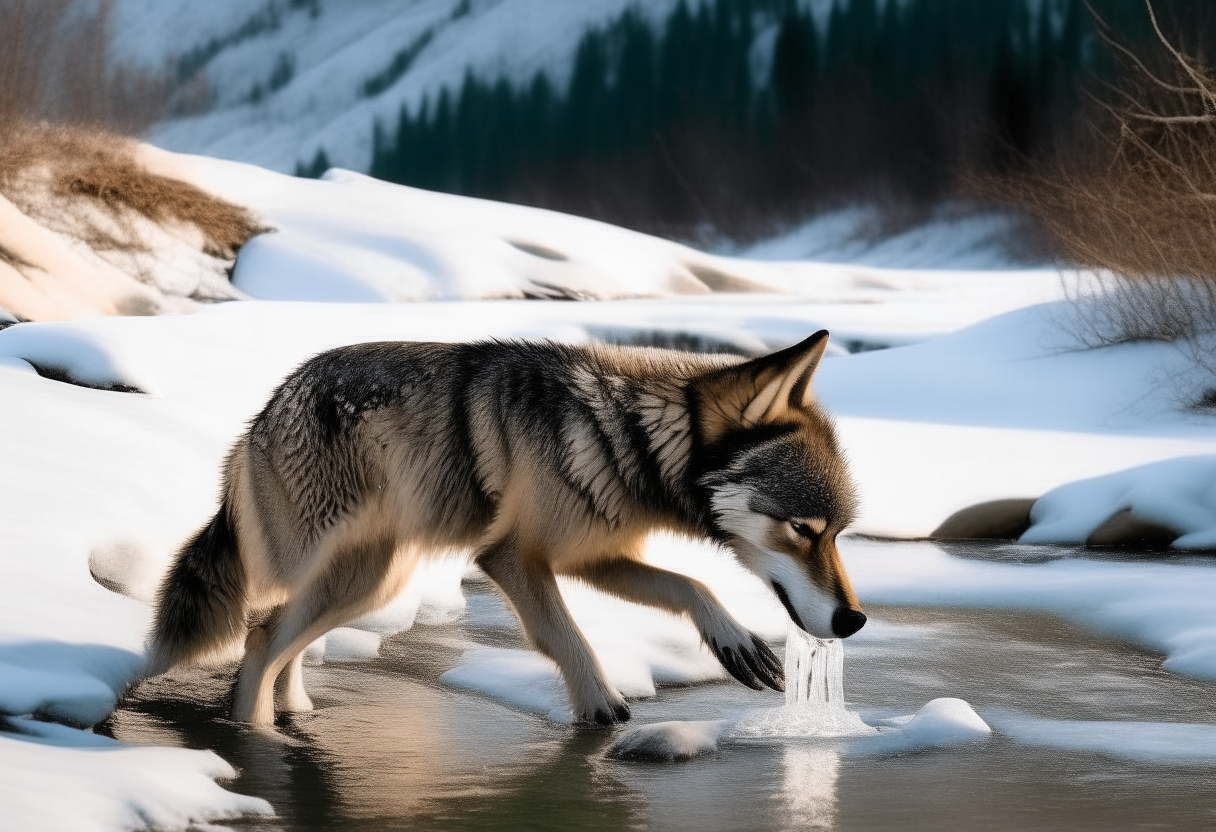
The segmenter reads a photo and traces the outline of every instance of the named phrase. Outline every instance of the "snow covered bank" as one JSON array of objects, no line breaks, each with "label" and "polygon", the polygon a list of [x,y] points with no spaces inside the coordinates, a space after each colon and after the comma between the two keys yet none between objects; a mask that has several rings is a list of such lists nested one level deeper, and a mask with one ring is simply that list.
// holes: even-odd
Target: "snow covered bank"
[{"label": "snow covered bank", "polygon": [[1090,721],[1042,719],[1006,711],[993,711],[986,715],[999,732],[1023,744],[1056,749],[1093,751],[1111,756],[1166,765],[1210,764],[1216,757],[1216,725],[1152,722]]},{"label": "snow covered bank", "polygon": [[1127,536],[1140,535],[1178,549],[1216,549],[1216,456],[1207,455],[1166,460],[1064,485],[1052,490],[1036,501],[1030,515],[1032,525],[1020,539],[1021,543],[1085,543],[1100,545],[1112,539],[1118,530],[1111,528],[1116,523],[1125,524]]},{"label": "snow covered bank", "polygon": [[939,334],[1030,303],[1058,299],[1073,279],[1045,270],[1004,273],[909,271],[798,261],[774,262],[717,256],[615,226],[555,212],[392,185],[336,168],[322,180],[304,180],[237,163],[169,153],[144,145],[141,158],[153,171],[186,180],[251,210],[279,232],[256,238],[242,251],[233,279],[235,287],[260,299],[365,302],[447,299],[685,297],[701,295],[779,293],[793,302],[818,304],[844,331],[841,337],[863,346],[888,346]]},{"label": "snow covered bank", "polygon": [[[107,738],[46,723],[12,719],[0,722],[0,782],[4,799],[2,814],[6,828],[26,832],[60,832],[68,829],[81,832],[107,832],[118,829],[188,829],[204,823],[231,819],[246,815],[273,815],[273,808],[263,799],[230,793],[216,784],[214,780],[235,778],[236,772],[213,752],[168,748],[129,746]],[[19,738],[6,731],[18,731]]]}]

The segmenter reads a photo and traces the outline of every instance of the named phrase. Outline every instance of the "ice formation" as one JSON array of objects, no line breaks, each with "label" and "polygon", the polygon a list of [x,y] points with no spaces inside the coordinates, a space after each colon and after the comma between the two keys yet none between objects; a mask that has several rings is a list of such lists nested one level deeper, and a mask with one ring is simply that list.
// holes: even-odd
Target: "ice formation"
[{"label": "ice formation", "polygon": [[846,707],[843,690],[843,644],[839,639],[821,640],[809,635],[791,623],[787,636],[785,660],[786,704],[782,707],[760,710],[747,715],[738,721],[729,732],[731,739],[767,739],[870,736],[878,732]]}]

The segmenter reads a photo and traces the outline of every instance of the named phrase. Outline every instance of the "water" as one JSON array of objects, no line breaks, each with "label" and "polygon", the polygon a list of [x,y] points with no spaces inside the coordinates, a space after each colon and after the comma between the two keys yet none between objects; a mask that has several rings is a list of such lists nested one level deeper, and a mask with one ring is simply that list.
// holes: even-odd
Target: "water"
[{"label": "water", "polygon": [[[784,705],[776,692],[754,692],[734,682],[660,688],[655,698],[631,703],[634,724],[737,718],[742,712],[770,715],[771,736],[724,743],[719,752],[678,765],[619,762],[605,756],[620,731],[561,727],[438,681],[470,641],[514,648],[525,643],[517,630],[472,628],[463,623],[417,628],[387,640],[378,660],[304,669],[317,711],[285,721],[274,734],[225,721],[231,673],[204,673],[142,686],[101,729],[124,741],[213,749],[241,771],[228,788],[268,798],[279,817],[229,825],[259,832],[387,832],[391,830],[718,830],[935,830],[971,832],[1216,828],[1216,782],[1210,765],[1158,765],[1088,752],[1022,746],[1003,736],[966,746],[887,756],[852,757],[843,749],[849,740],[824,735],[825,714],[858,712],[871,722],[914,713],[932,698],[963,697],[982,714],[1003,708],[1046,718],[1216,724],[1216,685],[1165,672],[1160,656],[1048,616],[1016,612],[871,605],[869,624],[857,635],[820,653],[787,642],[795,666],[786,670],[795,699],[806,666],[806,700]],[[474,604],[502,605],[491,590],[470,587]],[[838,675],[833,650],[847,652],[847,678]],[[820,723],[799,723],[810,712]]]},{"label": "water", "polygon": [[870,736],[878,732],[865,724],[858,715],[847,708],[844,697],[844,646],[840,639],[822,640],[808,634],[791,623],[787,634],[784,665],[786,685],[784,706],[756,711],[743,716],[727,733],[727,739],[738,741],[769,741],[783,739],[832,738]]},{"label": "water", "polygon": [[791,623],[787,634],[784,665],[786,684],[785,698],[787,707],[812,706],[844,708],[844,648],[840,639],[822,640],[808,634]]}]

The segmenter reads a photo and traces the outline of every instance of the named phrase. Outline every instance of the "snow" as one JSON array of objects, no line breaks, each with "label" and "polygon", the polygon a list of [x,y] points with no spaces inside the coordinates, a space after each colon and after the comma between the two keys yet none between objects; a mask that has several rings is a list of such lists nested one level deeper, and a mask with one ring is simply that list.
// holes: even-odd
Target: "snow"
[{"label": "snow", "polygon": [[460,666],[446,672],[440,678],[443,683],[457,687],[477,691],[510,705],[544,716],[555,723],[571,723],[574,715],[568,705],[558,670],[551,661],[537,653],[530,651],[493,648],[478,648],[467,652],[462,656]]},{"label": "snow", "polygon": [[50,323],[38,327],[10,327],[0,332],[0,356],[21,359],[34,367],[56,371],[85,386],[104,388],[125,387],[149,394],[155,394],[154,385],[133,364],[134,358],[113,354],[104,343],[80,331]]},{"label": "snow", "polygon": [[993,731],[965,700],[945,697],[932,700],[898,728],[886,730],[876,736],[856,742],[850,746],[849,753],[856,755],[890,754],[969,743],[987,738]]},{"label": "snow", "polygon": [[627,760],[680,761],[716,750],[725,722],[719,721],[670,721],[632,727],[621,735],[608,751],[609,756]]},{"label": "snow", "polygon": [[250,814],[273,815],[273,808],[263,799],[226,792],[213,781],[237,776],[235,770],[211,751],[131,746],[84,732],[28,720],[10,719],[0,727],[22,734],[0,733],[0,781],[3,785],[4,803],[3,816],[6,828],[28,832],[59,832],[68,828],[77,832],[106,832],[117,829],[187,829],[204,822],[224,820]]},{"label": "snow", "polygon": [[[147,158],[256,211],[279,231],[253,243],[238,263],[236,280],[254,296],[298,298],[227,303],[187,315],[91,318],[52,324],[20,324],[0,331],[0,381],[10,406],[0,410],[0,451],[10,475],[0,479],[0,517],[5,533],[0,590],[0,715],[48,718],[84,728],[102,719],[142,667],[150,597],[175,548],[214,511],[223,452],[283,376],[313,353],[342,344],[382,339],[461,340],[494,337],[551,338],[566,342],[677,343],[682,339],[753,354],[787,345],[826,325],[838,343],[896,348],[830,356],[818,371],[815,390],[834,413],[864,501],[857,532],[898,537],[923,537],[957,509],[990,499],[1041,496],[1030,535],[1079,535],[1124,508],[1179,527],[1183,545],[1203,545],[1213,525],[1213,415],[1179,405],[1198,378],[1184,351],[1160,342],[1081,350],[1073,333],[1078,308],[1064,299],[1071,276],[1048,272],[903,271],[855,265],[759,261],[708,254],[606,225],[548,212],[389,186],[337,171],[326,181],[297,180],[239,164],[146,151]],[[1203,563],[1104,562],[1073,558],[1025,566],[963,560],[928,542],[892,548],[850,538],[841,542],[846,565],[863,602],[1040,609],[1160,652],[1168,670],[1216,680],[1215,570]],[[653,696],[657,685],[725,679],[688,622],[562,580],[560,589],[614,684],[629,696]],[[394,604],[315,644],[309,661],[369,658],[390,633],[465,616],[473,626],[500,626],[510,613],[482,600],[467,606],[459,588],[467,566],[458,559],[428,565]],[[789,622],[770,591],[723,552],[703,543],[659,535],[648,543],[647,559],[705,581],[744,626],[779,642]],[[560,722],[570,717],[556,669],[534,652],[468,643],[461,663],[442,678]],[[75,795],[61,810],[97,804],[100,823],[116,829],[135,798],[124,774],[87,779],[89,733],[50,749],[5,731],[3,765],[17,766],[27,751],[41,787]],[[138,797],[202,817],[224,817],[246,803],[211,783],[225,770],[186,755]],[[922,745],[967,722],[958,706],[934,706],[920,723]],[[136,388],[155,395],[95,389],[36,375],[30,361],[94,386]],[[555,303],[521,298],[544,292],[615,299],[595,303]],[[153,761],[158,748],[104,751],[116,760]]]},{"label": "snow", "polygon": [[777,236],[730,251],[738,257],[761,260],[848,263],[894,269],[1001,270],[1024,268],[1026,258],[1015,256],[1010,239],[1016,239],[1017,230],[1011,218],[991,213],[964,213],[960,208],[957,216],[942,215],[917,224],[893,234],[884,232],[880,215],[873,209],[856,207],[820,214]]},{"label": "snow", "polygon": [[1116,757],[1163,765],[1211,764],[1216,758],[1216,725],[1155,722],[1091,721],[1044,719],[1008,711],[994,710],[987,716],[998,732],[1022,744],[1057,749],[1090,751]]},{"label": "snow", "polygon": [[1216,549],[1216,456],[1202,455],[1165,460],[1063,485],[1048,492],[1036,501],[1031,514],[1032,526],[1019,540],[1023,543],[1083,543],[1107,520],[1121,511],[1129,511],[1132,516],[1173,529],[1180,536],[1170,545],[1179,549]]},{"label": "snow", "polygon": [[324,637],[324,660],[341,662],[376,658],[379,654],[381,638],[378,634],[349,627],[338,627],[328,632]]}]

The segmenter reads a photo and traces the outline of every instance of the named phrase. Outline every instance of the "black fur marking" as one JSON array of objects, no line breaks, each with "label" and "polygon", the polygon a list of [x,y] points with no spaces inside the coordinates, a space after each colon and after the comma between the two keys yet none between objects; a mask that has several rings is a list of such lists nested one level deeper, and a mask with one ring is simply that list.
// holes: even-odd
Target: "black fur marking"
[{"label": "black fur marking", "polygon": [[237,547],[236,536],[229,508],[226,501],[215,516],[184,546],[158,592],[156,622],[153,634],[152,655],[157,665],[149,669],[156,674],[175,665],[201,656],[244,634],[245,625],[245,572]]},{"label": "black fur marking", "polygon": [[752,636],[754,652],[749,658],[752,662],[752,668],[763,683],[774,690],[785,691],[783,662],[779,660],[768,644],[757,636]]},{"label": "black fur marking", "polygon": [[776,595],[785,608],[791,619],[800,629],[807,630],[797,613],[783,585],[776,581],[772,581],[772,586]]}]

